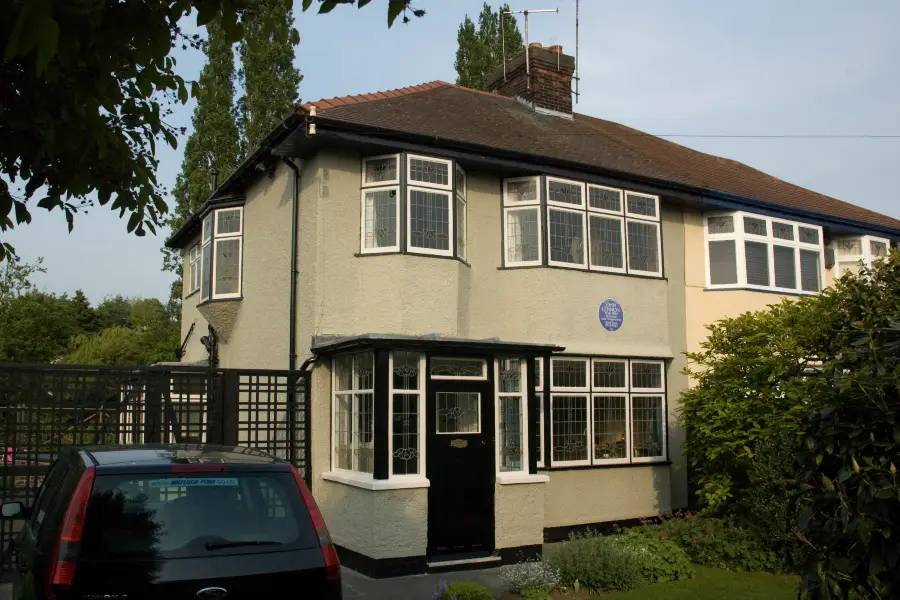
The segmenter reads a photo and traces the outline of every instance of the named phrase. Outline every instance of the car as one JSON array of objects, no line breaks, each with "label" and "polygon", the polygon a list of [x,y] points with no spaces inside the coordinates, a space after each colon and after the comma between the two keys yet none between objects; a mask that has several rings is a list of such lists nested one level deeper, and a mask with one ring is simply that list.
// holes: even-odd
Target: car
[{"label": "car", "polygon": [[17,501],[0,504],[2,519],[25,519],[15,547],[17,571],[12,595],[15,600],[133,600],[150,599],[233,600],[279,596],[320,600],[342,599],[340,564],[326,525],[309,489],[294,466],[264,453],[240,448],[193,445],[150,445],[69,448],[52,464],[30,508]]}]

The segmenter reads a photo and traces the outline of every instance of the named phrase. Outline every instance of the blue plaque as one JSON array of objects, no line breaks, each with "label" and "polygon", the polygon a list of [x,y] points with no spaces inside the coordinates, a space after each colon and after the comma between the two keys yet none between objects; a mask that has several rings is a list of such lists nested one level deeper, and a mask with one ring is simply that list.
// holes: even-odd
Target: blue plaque
[{"label": "blue plaque", "polygon": [[598,315],[602,326],[608,331],[616,331],[622,326],[624,319],[624,312],[620,303],[614,299],[608,298],[599,305]]}]

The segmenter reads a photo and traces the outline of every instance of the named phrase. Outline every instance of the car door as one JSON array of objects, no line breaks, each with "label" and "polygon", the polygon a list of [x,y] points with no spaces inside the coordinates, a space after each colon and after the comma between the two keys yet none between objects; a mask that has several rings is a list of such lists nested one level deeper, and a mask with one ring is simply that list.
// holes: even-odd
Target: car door
[{"label": "car door", "polygon": [[52,464],[39,490],[29,516],[19,536],[16,551],[16,570],[13,589],[13,599],[18,600],[29,600],[42,597],[43,592],[41,585],[49,553],[52,549],[47,550],[48,529],[52,522],[62,517],[52,518],[53,506],[61,504],[60,491],[71,470],[71,461],[68,456],[63,456]]}]

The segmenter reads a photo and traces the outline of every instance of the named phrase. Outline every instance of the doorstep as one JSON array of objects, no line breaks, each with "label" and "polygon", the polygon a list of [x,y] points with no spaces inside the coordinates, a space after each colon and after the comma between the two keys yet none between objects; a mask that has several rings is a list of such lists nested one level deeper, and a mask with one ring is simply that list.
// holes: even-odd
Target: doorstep
[{"label": "doorstep", "polygon": [[502,559],[499,555],[493,554],[488,554],[484,555],[452,555],[431,560],[427,564],[427,569],[428,573],[440,573],[488,568],[492,566],[499,567],[502,563]]}]

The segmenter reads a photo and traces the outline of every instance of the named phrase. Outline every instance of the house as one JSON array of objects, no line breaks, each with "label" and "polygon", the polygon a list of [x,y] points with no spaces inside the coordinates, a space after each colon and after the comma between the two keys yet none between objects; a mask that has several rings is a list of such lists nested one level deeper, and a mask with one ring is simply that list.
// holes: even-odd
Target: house
[{"label": "house", "polygon": [[[575,61],[558,47],[534,46],[493,75],[489,94],[441,82],[306,104],[296,110],[166,243],[185,252],[183,327],[211,328],[221,366],[303,369],[308,375],[311,409],[312,487],[345,564],[375,576],[415,572],[461,560],[488,563],[539,553],[543,541],[564,536],[575,527],[660,515],[687,504],[687,478],[676,411],[679,394],[688,386],[683,351],[698,348],[709,322],[793,296],[817,293],[840,273],[883,255],[900,237],[900,221],[779,180],[742,164],[698,152],[618,124],[573,112],[570,89]],[[192,338],[183,360],[194,363],[208,356],[206,348]]]}]

